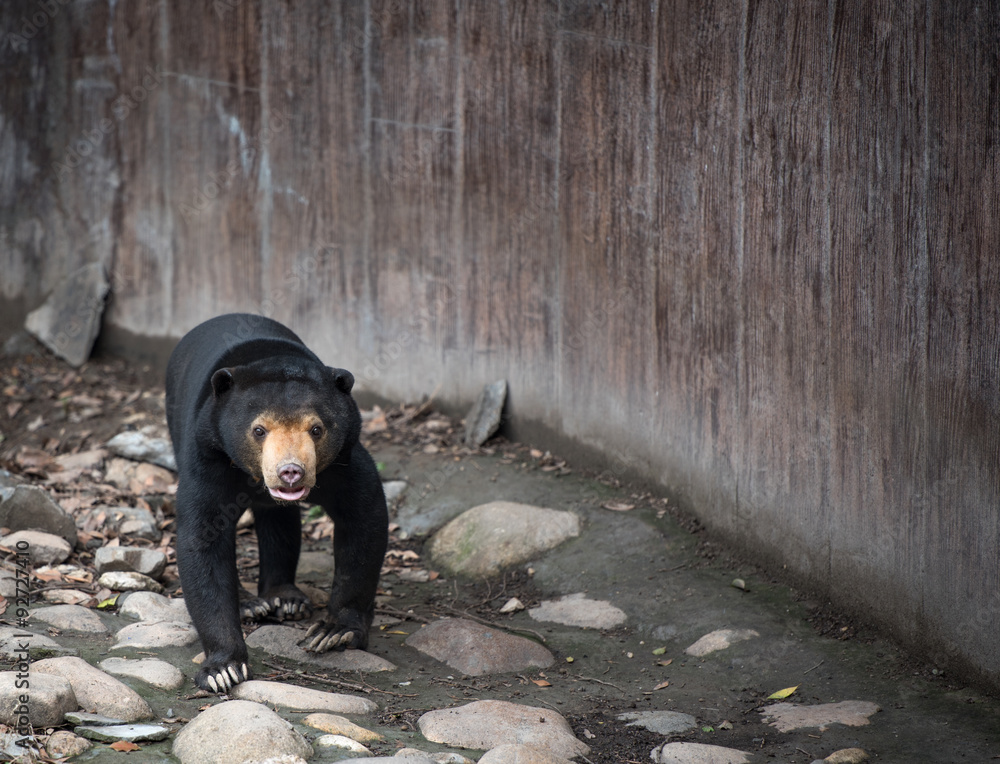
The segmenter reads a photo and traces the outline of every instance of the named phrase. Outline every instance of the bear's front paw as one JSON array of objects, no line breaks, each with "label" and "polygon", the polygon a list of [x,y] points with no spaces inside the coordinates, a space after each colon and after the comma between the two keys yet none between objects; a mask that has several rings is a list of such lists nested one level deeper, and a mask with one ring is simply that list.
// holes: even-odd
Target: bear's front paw
[{"label": "bear's front paw", "polygon": [[206,665],[196,674],[194,681],[199,688],[210,692],[222,694],[227,693],[238,684],[251,678],[251,674],[247,663],[238,661],[231,661],[224,663]]},{"label": "bear's front paw", "polygon": [[272,612],[272,605],[267,601],[258,597],[249,597],[240,599],[240,614],[241,620],[254,621],[258,621]]},{"label": "bear's front paw", "polygon": [[329,650],[364,649],[367,644],[367,632],[362,628],[335,623],[319,622],[312,625],[300,642],[308,641],[304,648],[307,651],[321,653]]}]

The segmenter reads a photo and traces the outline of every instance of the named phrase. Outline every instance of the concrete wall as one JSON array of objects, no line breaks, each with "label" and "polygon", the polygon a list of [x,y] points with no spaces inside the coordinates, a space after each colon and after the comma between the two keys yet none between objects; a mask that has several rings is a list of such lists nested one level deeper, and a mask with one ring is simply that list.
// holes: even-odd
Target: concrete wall
[{"label": "concrete wall", "polygon": [[997,155],[1000,145],[1000,10],[991,2],[933,0],[817,3],[694,0],[411,2],[49,2],[18,0],[0,7],[4,77],[0,124],[0,286],[8,322],[24,314],[74,264],[103,261],[114,281],[105,332],[141,349],[227,309],[262,311],[294,326],[326,359],[355,370],[361,389],[410,400],[439,388],[439,400],[467,404],[482,384],[502,376],[510,382],[512,428],[597,449],[613,470],[644,475],[684,494],[703,521],[761,560],[780,564],[843,606],[864,612],[939,662],[1000,683],[1000,246]]}]

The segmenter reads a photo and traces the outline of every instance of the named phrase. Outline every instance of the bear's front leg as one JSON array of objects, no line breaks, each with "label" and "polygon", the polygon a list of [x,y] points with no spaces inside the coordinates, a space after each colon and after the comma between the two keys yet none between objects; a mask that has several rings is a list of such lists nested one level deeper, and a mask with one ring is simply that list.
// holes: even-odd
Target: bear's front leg
[{"label": "bear's front leg", "polygon": [[183,490],[181,481],[177,498],[177,558],[185,602],[201,641],[205,655],[204,663],[194,679],[196,685],[203,690],[219,693],[228,692],[233,686],[251,678],[247,650],[240,623],[239,586],[236,565],[236,547],[235,521],[215,505],[208,509],[193,504]]},{"label": "bear's front leg", "polygon": [[351,486],[354,490],[345,491],[343,499],[335,504],[323,504],[334,519],[334,542],[335,572],[332,590],[325,619],[311,627],[303,639],[306,650],[316,652],[349,649],[366,649],[374,613],[375,594],[388,541],[388,514],[380,480],[371,457],[358,446],[362,453],[355,455]]},{"label": "bear's front leg", "polygon": [[312,606],[308,596],[295,586],[294,581],[300,553],[301,539],[300,509],[297,505],[255,509],[255,524],[259,547],[259,565],[258,598],[254,601],[267,608],[267,614],[278,620],[298,620],[309,617],[312,613]]}]

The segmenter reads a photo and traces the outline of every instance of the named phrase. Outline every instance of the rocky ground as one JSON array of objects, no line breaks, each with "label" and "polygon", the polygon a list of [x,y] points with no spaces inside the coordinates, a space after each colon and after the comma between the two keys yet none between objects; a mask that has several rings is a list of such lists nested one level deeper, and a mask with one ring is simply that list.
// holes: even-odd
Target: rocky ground
[{"label": "rocky ground", "polygon": [[[247,624],[255,678],[224,698],[197,692],[191,682],[200,650],[181,598],[174,557],[173,476],[165,435],[162,388],[141,384],[138,371],[119,361],[93,362],[74,370],[22,339],[10,344],[0,362],[0,672],[0,759],[89,761],[284,762],[396,757],[400,762],[764,762],[947,762],[1000,760],[1000,702],[902,653],[874,634],[712,543],[696,521],[676,511],[669,498],[631,490],[609,474],[591,476],[547,453],[495,439],[478,449],[463,446],[461,426],[426,405],[367,411],[364,438],[381,467],[393,510],[392,541],[383,572],[376,625],[369,651],[311,655],[296,645],[309,622]],[[331,524],[305,505],[300,577],[319,607],[332,576]],[[251,586],[258,557],[250,517],[239,535],[241,574]],[[31,751],[16,747],[25,718],[34,726]]]}]

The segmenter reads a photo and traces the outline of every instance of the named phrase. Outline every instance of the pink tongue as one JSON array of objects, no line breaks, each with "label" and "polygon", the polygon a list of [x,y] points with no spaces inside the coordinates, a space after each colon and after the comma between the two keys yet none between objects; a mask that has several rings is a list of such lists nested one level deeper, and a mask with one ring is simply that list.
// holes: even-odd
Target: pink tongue
[{"label": "pink tongue", "polygon": [[307,494],[309,489],[305,487],[293,490],[289,489],[277,489],[268,487],[269,492],[274,498],[285,501],[295,501],[303,499]]}]

